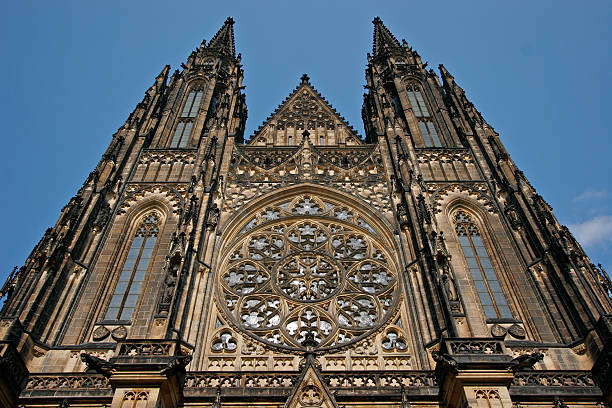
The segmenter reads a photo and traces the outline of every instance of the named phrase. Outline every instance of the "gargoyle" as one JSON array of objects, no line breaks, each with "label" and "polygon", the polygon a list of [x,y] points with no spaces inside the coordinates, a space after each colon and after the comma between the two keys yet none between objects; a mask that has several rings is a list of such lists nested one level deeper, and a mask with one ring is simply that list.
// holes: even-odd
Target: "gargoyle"
[{"label": "gargoyle", "polygon": [[515,372],[526,369],[531,370],[535,364],[540,361],[544,359],[544,354],[538,351],[536,351],[530,354],[524,354],[519,356],[515,358],[511,361],[512,365],[510,368],[511,371]]},{"label": "gargoyle", "polygon": [[457,361],[445,353],[441,353],[434,351],[432,354],[432,358],[437,362],[436,366],[435,371],[440,374],[444,371],[456,372],[457,368]]},{"label": "gargoyle", "polygon": [[82,361],[87,365],[88,369],[91,369],[107,377],[111,375],[114,371],[113,364],[112,364],[105,360],[91,355],[86,353],[81,353],[80,356]]},{"label": "gargoyle", "polygon": [[176,356],[168,363],[166,367],[161,370],[160,374],[167,374],[172,372],[176,370],[184,369],[184,367],[192,361],[192,356],[188,355],[183,356]]}]

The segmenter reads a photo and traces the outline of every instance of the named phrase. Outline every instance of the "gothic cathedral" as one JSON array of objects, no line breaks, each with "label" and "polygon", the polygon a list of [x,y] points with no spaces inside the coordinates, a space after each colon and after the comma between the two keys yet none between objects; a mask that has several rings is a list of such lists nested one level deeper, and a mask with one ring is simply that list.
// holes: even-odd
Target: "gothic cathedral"
[{"label": "gothic cathedral", "polygon": [[368,55],[363,110],[365,137],[360,136],[317,90],[307,75],[296,79],[297,87],[247,140],[244,134],[247,115],[240,53],[236,57],[231,17],[210,41],[202,43],[174,73],[166,66],[110,143],[101,160],[21,267],[13,272],[1,290],[5,303],[0,315],[0,404],[9,407],[101,407],[126,408],[225,407],[409,407],[420,408],[605,407],[612,402],[612,285],[604,270],[594,266],[566,227],[560,225],[547,204],[512,161],[499,138],[446,69],[427,70],[418,53],[396,37],[375,17],[373,51]]}]

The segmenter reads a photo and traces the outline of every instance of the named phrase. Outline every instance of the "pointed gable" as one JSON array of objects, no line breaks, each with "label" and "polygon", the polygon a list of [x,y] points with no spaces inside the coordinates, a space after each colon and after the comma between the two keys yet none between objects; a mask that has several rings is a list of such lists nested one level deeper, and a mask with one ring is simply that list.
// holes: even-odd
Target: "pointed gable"
[{"label": "pointed gable", "polygon": [[304,130],[309,130],[311,143],[316,146],[323,145],[363,145],[361,138],[353,128],[336,111],[309,82],[308,76],[304,74],[299,85],[258,129],[248,143],[255,146],[290,146],[299,145],[302,141],[302,134]]},{"label": "pointed gable", "polygon": [[324,382],[318,370],[315,366],[312,359],[307,357],[306,363],[301,375],[296,384],[293,392],[285,404],[285,408],[304,408],[308,407],[335,408],[339,408],[333,395]]}]

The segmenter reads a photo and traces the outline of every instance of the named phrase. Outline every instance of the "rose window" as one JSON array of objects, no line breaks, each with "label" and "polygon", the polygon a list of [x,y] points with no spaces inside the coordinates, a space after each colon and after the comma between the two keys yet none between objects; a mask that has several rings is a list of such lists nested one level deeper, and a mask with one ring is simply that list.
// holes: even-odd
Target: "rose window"
[{"label": "rose window", "polygon": [[302,343],[307,337],[314,339],[320,349],[331,349],[356,342],[374,332],[389,319],[394,312],[399,290],[398,276],[387,249],[391,246],[384,243],[363,215],[341,203],[309,195],[304,195],[268,206],[246,221],[240,235],[227,250],[221,265],[217,295],[225,312],[236,327],[257,340],[281,348],[292,350],[304,350]]},{"label": "rose window", "polygon": [[340,281],[340,273],[339,268],[332,259],[318,253],[302,252],[290,256],[281,263],[276,271],[276,282],[278,287],[282,293],[297,301],[316,301],[328,298],[333,293],[338,289]]}]

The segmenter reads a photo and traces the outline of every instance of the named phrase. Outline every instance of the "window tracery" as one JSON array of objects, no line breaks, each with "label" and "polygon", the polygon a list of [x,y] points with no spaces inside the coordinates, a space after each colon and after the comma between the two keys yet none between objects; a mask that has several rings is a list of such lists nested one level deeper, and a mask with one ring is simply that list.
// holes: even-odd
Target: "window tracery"
[{"label": "window tracery", "polygon": [[182,110],[171,141],[170,146],[172,148],[187,148],[187,143],[190,137],[194,123],[194,119],[197,115],[201,102],[203,94],[203,90],[198,88],[199,89],[192,89],[188,95]]},{"label": "window tracery", "polygon": [[513,318],[495,271],[491,263],[489,255],[483,241],[477,225],[472,220],[469,214],[464,211],[457,211],[454,217],[455,227],[459,240],[461,249],[466,260],[468,268],[487,318]]},{"label": "window tracery", "polygon": [[136,306],[136,303],[141,291],[147,270],[148,270],[159,231],[160,218],[157,213],[153,212],[143,217],[143,219],[136,232],[131,244],[127,257],[125,261],[108,308],[105,317],[106,320],[130,320]]},{"label": "window tracery", "polygon": [[418,125],[426,147],[442,147],[439,136],[437,132],[426,103],[418,86],[415,85],[407,87],[408,98],[413,111],[418,120]]},{"label": "window tracery", "polygon": [[357,210],[337,201],[306,194],[264,206],[246,221],[237,238],[228,250],[220,270],[217,293],[225,313],[236,327],[259,341],[281,348],[296,350],[303,348],[302,342],[311,335],[320,348],[330,349],[361,340],[384,324],[393,312],[393,306],[397,303],[399,288],[397,272],[386,249],[375,230]]}]

